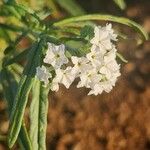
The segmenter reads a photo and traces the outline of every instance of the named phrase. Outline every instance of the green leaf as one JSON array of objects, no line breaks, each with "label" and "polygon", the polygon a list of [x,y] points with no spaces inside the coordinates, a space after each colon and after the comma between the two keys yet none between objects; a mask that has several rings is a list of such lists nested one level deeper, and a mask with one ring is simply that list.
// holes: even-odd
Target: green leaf
[{"label": "green leaf", "polygon": [[8,144],[10,148],[13,146],[18,136],[23,118],[24,113],[28,98],[30,90],[31,90],[32,84],[33,84],[36,71],[36,68],[39,64],[40,59],[41,61],[42,48],[44,40],[42,40],[38,43],[34,44],[31,50],[30,51],[28,59],[30,59],[29,60],[24,70],[23,74],[19,83],[18,89],[17,92],[15,99],[15,104],[13,105],[13,109],[11,113],[10,123],[8,139]]},{"label": "green leaf", "polygon": [[74,16],[81,15],[85,14],[85,12],[75,0],[56,0],[57,3],[69,13]]},{"label": "green leaf", "polygon": [[32,147],[31,142],[29,138],[29,136],[27,132],[27,130],[24,123],[22,123],[18,138],[19,144],[22,150],[32,150]]},{"label": "green leaf", "polygon": [[55,23],[54,24],[55,27],[60,27],[69,26],[69,24],[76,22],[84,21],[93,20],[99,20],[110,21],[126,25],[130,27],[136,31],[140,34],[143,40],[148,40],[148,35],[140,25],[133,21],[129,19],[121,17],[114,16],[108,15],[93,14],[91,15],[87,15],[76,17],[72,17],[68,19],[65,19],[61,21],[59,21]]},{"label": "green leaf", "polygon": [[38,140],[39,124],[39,109],[40,105],[39,107],[40,93],[40,81],[38,80],[36,80],[33,85],[32,90],[32,99],[30,107],[30,115],[29,113],[30,121],[30,137],[32,145],[34,150],[38,150]]},{"label": "green leaf", "polygon": [[6,30],[1,28],[0,31],[0,38],[3,38],[7,43],[11,43],[12,42],[10,36]]},{"label": "green leaf", "polygon": [[46,150],[46,136],[47,120],[48,102],[48,96],[49,88],[43,87],[39,80],[36,80],[33,86],[32,95],[32,101],[30,107],[30,120],[31,124],[30,129],[30,136],[33,147],[34,150],[38,150],[36,149],[42,150]]},{"label": "green leaf", "polygon": [[119,8],[123,10],[127,7],[126,6],[125,0],[113,0],[116,4],[116,6],[117,4]]},{"label": "green leaf", "polygon": [[26,49],[22,52],[10,59],[4,61],[3,64],[4,62],[3,66],[7,66],[17,62],[24,59],[25,57],[26,59],[27,54],[28,54],[30,49],[26,48],[28,49]]},{"label": "green leaf", "polygon": [[[16,80],[15,81],[15,77],[14,72],[13,74],[9,68],[9,70],[7,69],[3,69],[0,74],[0,80],[3,86],[3,88],[5,99],[7,100],[8,110],[9,117],[13,106],[14,101],[13,101],[15,97],[16,93],[16,91],[18,84]],[[20,147],[22,147],[22,149],[27,150],[25,149],[31,150],[31,144],[27,133],[26,128],[24,123],[22,123],[20,133],[19,131],[19,135],[18,139]]]},{"label": "green leaf", "polygon": [[21,64],[14,63],[16,64],[11,65],[11,69],[15,71],[16,74],[21,75],[22,75],[23,70],[23,66],[19,65]]},{"label": "green leaf", "polygon": [[129,61],[127,60],[119,53],[117,53],[117,57],[121,60],[126,63]]},{"label": "green leaf", "polygon": [[82,38],[86,38],[91,39],[94,35],[94,28],[92,26],[88,25],[84,26],[81,30],[80,35]]},{"label": "green leaf", "polygon": [[80,35],[80,29],[72,28],[60,28],[56,29],[59,30],[61,32],[71,34],[78,36]]},{"label": "green leaf", "polygon": [[41,85],[40,88],[40,96],[39,107],[40,105],[39,110],[39,138],[38,136],[39,144],[39,150],[46,150],[46,137],[47,121],[48,105],[48,96],[49,88],[47,88]]},{"label": "green leaf", "polygon": [[17,2],[14,0],[5,0],[3,1],[7,4],[15,4]]},{"label": "green leaf", "polygon": [[3,16],[14,16],[19,19],[21,19],[21,16],[17,10],[17,9],[14,8],[13,5],[2,5],[0,8],[0,15]]},{"label": "green leaf", "polygon": [[23,28],[19,26],[15,26],[11,24],[6,24],[0,23],[0,28],[12,31],[16,32],[20,32],[24,31],[24,28]]}]

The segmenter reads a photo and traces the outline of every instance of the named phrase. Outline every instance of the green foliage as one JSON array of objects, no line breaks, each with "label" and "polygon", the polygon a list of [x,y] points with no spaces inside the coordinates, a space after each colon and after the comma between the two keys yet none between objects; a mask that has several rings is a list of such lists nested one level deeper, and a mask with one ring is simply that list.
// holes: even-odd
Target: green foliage
[{"label": "green foliage", "polygon": [[126,6],[125,0],[113,0],[118,6],[118,7],[123,10],[127,7]]},{"label": "green foliage", "polygon": [[77,4],[75,0],[56,0],[57,3],[62,7],[70,14],[74,16],[76,16],[85,14],[85,11],[80,7],[81,6]]},{"label": "green foliage", "polygon": [[42,86],[40,86],[40,94],[39,109],[39,130],[38,128],[39,132],[38,138],[39,142],[39,150],[46,150],[46,136],[47,120],[48,104],[48,95],[49,89]]},{"label": "green foliage", "polygon": [[40,82],[41,81],[36,80],[33,85],[32,94],[32,101],[30,107],[30,119],[31,123],[30,130],[30,137],[33,148],[33,149],[38,150],[36,149],[42,150],[46,150],[46,134],[47,120],[48,102],[48,95],[49,89],[44,87],[43,86]]},{"label": "green foliage", "polygon": [[[4,90],[4,95],[8,105],[8,113],[10,117],[10,113],[11,114],[14,101],[14,100],[16,93],[15,89],[17,88],[18,84],[17,80],[15,78],[16,74],[17,73],[12,71],[12,67],[8,67],[10,68],[4,69],[2,70],[0,74],[0,80]],[[19,145],[24,149],[29,149],[29,150],[31,149],[31,145],[27,132],[26,128],[24,123],[22,121],[21,127],[18,138]]]},{"label": "green foliage", "polygon": [[129,62],[119,53],[117,53],[117,57],[125,63]]},{"label": "green foliage", "polygon": [[20,80],[19,86],[17,92],[15,99],[15,103],[13,106],[13,108],[10,121],[10,125],[8,139],[8,143],[10,148],[13,146],[16,140],[20,130],[22,119],[23,121],[23,117],[24,113],[28,98],[30,90],[32,86],[34,79],[36,68],[36,67],[40,65],[40,59],[42,52],[43,41],[42,39],[39,43],[35,43],[32,48],[29,54],[30,58],[23,72],[23,74]]},{"label": "green foliage", "polygon": [[91,39],[94,35],[94,28],[92,26],[88,25],[84,26],[81,30],[81,34],[80,32],[82,38],[86,38]]},{"label": "green foliage", "polygon": [[39,133],[39,110],[40,104],[39,106],[40,94],[40,81],[36,80],[33,85],[32,90],[32,101],[30,107],[30,124],[31,122],[30,131],[30,137],[32,145],[33,146],[35,147],[33,149],[37,150],[39,146],[38,144],[39,138],[38,139]]}]

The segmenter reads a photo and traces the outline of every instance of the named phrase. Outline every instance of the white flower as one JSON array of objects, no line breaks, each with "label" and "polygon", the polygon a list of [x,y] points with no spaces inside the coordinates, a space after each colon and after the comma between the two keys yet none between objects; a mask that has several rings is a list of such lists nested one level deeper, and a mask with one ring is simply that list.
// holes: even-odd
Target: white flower
[{"label": "white flower", "polygon": [[104,55],[103,61],[103,65],[100,67],[99,72],[104,75],[106,75],[107,80],[108,79],[112,78],[113,74],[118,71],[120,70],[120,65],[117,63],[116,58],[116,49],[112,49],[112,50],[108,52],[108,53]]},{"label": "white flower", "polygon": [[107,51],[106,49],[99,49],[101,48],[96,45],[92,45],[91,50],[91,52],[99,52],[103,57],[104,53],[105,55]]},{"label": "white flower", "polygon": [[115,86],[115,84],[117,80],[117,78],[121,75],[120,70],[117,70],[117,71],[113,73],[111,78],[108,80],[111,82],[112,86]]},{"label": "white flower", "polygon": [[112,24],[106,24],[106,27],[102,27],[103,29],[109,32],[110,39],[114,41],[117,41],[117,34],[115,34],[113,29],[112,28]]},{"label": "white flower", "polygon": [[56,78],[55,77],[52,81],[51,86],[51,90],[57,92],[59,90],[59,86],[58,82]]},{"label": "white flower", "polygon": [[81,74],[80,76],[80,80],[77,86],[77,88],[82,87],[86,86],[84,87],[89,88],[93,86],[94,86],[94,84],[100,81],[102,77],[100,74],[98,74],[96,69],[91,69],[93,70],[87,70],[87,72]]},{"label": "white flower", "polygon": [[[73,67],[69,66],[67,67],[63,66],[65,69],[61,69],[61,66],[64,64],[68,63],[68,59],[65,55],[65,48],[63,44],[58,46],[54,45],[55,44],[48,43],[48,49],[45,57],[44,60],[45,63],[50,64],[54,67],[55,74],[56,74],[52,81],[51,86],[51,90],[54,91],[58,91],[59,89],[59,84],[63,84],[66,88],[69,88],[72,83],[75,79],[77,77],[81,78],[77,86],[78,88],[81,87],[85,87],[90,89],[88,95],[94,94],[95,95],[101,94],[104,91],[108,93],[112,90],[113,86],[115,86],[117,79],[120,75],[120,65],[117,63],[116,58],[116,54],[117,50],[115,46],[112,42],[117,40],[117,34],[115,34],[111,24],[108,24],[104,27],[96,26],[94,30],[95,35],[94,36],[92,40],[90,41],[92,45],[91,47],[91,51],[87,54],[86,53],[86,57],[82,57],[72,56],[71,59],[73,66]],[[37,68],[37,77],[46,84],[48,83],[48,78],[52,77],[51,76],[47,71],[45,67],[43,66]]]},{"label": "white flower", "polygon": [[103,50],[104,49],[111,49],[112,48],[112,44],[110,38],[111,40],[110,34],[109,36],[109,31],[102,29],[101,27],[95,26],[94,31],[95,35],[93,39],[91,39],[90,43],[99,47],[99,48]]},{"label": "white flower", "polygon": [[46,53],[46,55],[43,61],[44,61],[44,63],[50,64],[56,69],[60,68],[62,65],[68,63],[68,60],[64,53],[65,53],[65,46],[63,44],[59,45],[58,46],[53,44],[54,43],[48,43],[48,49]]},{"label": "white flower", "polygon": [[69,88],[73,81],[74,81],[75,77],[75,76],[72,72],[72,67],[68,66],[70,67],[68,67],[64,70],[62,69],[58,69],[55,71],[56,73],[55,81],[62,84],[67,88]]},{"label": "white flower", "polygon": [[110,62],[111,60],[115,60],[116,58],[116,54],[117,50],[114,45],[113,45],[112,49],[108,50],[106,54],[105,52],[104,59],[105,62]]},{"label": "white flower", "polygon": [[95,50],[92,51],[86,55],[87,59],[91,62],[94,67],[96,68],[101,66],[103,61],[103,55],[99,52],[101,51],[93,51]]},{"label": "white flower", "polygon": [[42,67],[38,66],[36,69],[36,75],[39,80],[44,82],[46,86],[49,82],[49,80],[47,80],[53,76],[48,72],[48,71],[45,66],[42,65]]},{"label": "white flower", "polygon": [[112,78],[113,74],[119,70],[120,69],[120,65],[117,64],[116,60],[111,60],[113,61],[108,61],[110,62],[106,63],[101,67],[99,71],[101,74],[106,75],[107,80],[108,79]]},{"label": "white flower", "polygon": [[88,95],[92,95],[92,94],[96,95],[100,94],[104,91],[108,93],[112,90],[113,87],[110,81],[103,81],[101,82],[100,82],[94,85],[92,89],[88,94]]},{"label": "white flower", "polygon": [[92,67],[89,63],[89,60],[85,57],[80,57],[72,56],[71,58],[72,62],[74,65],[74,67],[72,69],[72,73],[74,73],[76,75],[80,74],[78,73],[83,73],[87,71],[88,69],[92,69]]},{"label": "white flower", "polygon": [[109,93],[112,89],[113,87],[111,83],[112,82],[106,81],[102,81],[104,82],[100,82],[100,84],[105,92]]},{"label": "white flower", "polygon": [[99,84],[95,84],[88,94],[89,95],[93,95],[91,94],[97,95],[102,93],[103,91],[103,89],[101,85]]}]

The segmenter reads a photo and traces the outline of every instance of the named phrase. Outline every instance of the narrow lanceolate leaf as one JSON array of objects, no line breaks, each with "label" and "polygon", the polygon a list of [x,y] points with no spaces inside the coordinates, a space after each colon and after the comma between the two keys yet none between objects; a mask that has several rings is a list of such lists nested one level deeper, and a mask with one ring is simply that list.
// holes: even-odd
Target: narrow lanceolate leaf
[{"label": "narrow lanceolate leaf", "polygon": [[22,122],[21,128],[19,133],[18,140],[20,147],[22,150],[32,150],[32,147],[31,142],[29,138],[29,136],[27,132],[27,130],[24,123]]},{"label": "narrow lanceolate leaf", "polygon": [[38,63],[41,56],[43,43],[43,40],[42,40],[38,43],[34,44],[34,45],[29,54],[28,59],[29,59],[27,64],[24,70],[23,74],[19,83],[18,89],[17,92],[15,99],[15,104],[14,102],[13,108],[11,114],[10,123],[8,139],[8,144],[10,148],[13,146],[18,136],[21,126],[21,121],[22,123],[24,113],[28,98],[30,90],[31,90],[32,85],[34,81],[35,71],[36,73],[36,67],[37,67],[39,63]]},{"label": "narrow lanceolate leaf", "polygon": [[39,107],[40,90],[40,81],[36,80],[33,85],[32,90],[32,99],[30,107],[30,137],[33,148],[33,150],[38,150],[38,131],[39,127],[38,129],[39,125],[39,109],[40,105]]},{"label": "narrow lanceolate leaf", "polygon": [[148,35],[140,25],[133,21],[129,19],[121,17],[114,16],[108,15],[93,14],[91,15],[85,15],[77,17],[72,17],[68,19],[65,19],[61,21],[54,23],[54,26],[58,27],[69,26],[73,23],[76,22],[84,21],[93,20],[99,20],[110,21],[126,25],[130,27],[136,31],[140,34],[143,40],[147,40],[148,39]]},{"label": "narrow lanceolate leaf", "polygon": [[129,61],[127,60],[119,53],[117,53],[117,57],[121,60],[126,63]]},{"label": "narrow lanceolate leaf", "polygon": [[74,16],[81,15],[85,14],[85,12],[80,6],[80,4],[79,6],[75,0],[56,0],[57,3],[69,13]]},{"label": "narrow lanceolate leaf", "polygon": [[39,107],[40,105],[39,110],[39,134],[38,138],[39,146],[39,150],[46,150],[46,137],[47,121],[48,105],[48,95],[49,89],[44,87],[41,84],[40,89],[40,96]]},{"label": "narrow lanceolate leaf", "polygon": [[[11,110],[13,105],[13,101],[16,94],[16,91],[18,84],[15,78],[15,76],[11,71],[7,69],[3,69],[0,74],[1,76],[1,82],[3,86],[4,94],[5,98],[7,102],[8,108],[8,113],[10,117]],[[25,124],[23,123],[22,123],[20,131],[18,138],[19,145],[22,149],[27,150],[25,149],[32,150],[31,145],[28,134],[26,130]]]},{"label": "narrow lanceolate leaf", "polygon": [[127,7],[126,6],[125,0],[113,0],[116,4],[116,6],[117,4],[119,8],[123,10]]},{"label": "narrow lanceolate leaf", "polygon": [[11,24],[6,24],[0,23],[0,28],[2,29],[9,30],[15,32],[20,32],[24,31],[24,28],[23,28],[19,26],[15,26]]},{"label": "narrow lanceolate leaf", "polygon": [[36,80],[33,86],[32,95],[32,101],[30,107],[30,123],[31,121],[30,130],[30,136],[31,142],[33,146],[33,150],[46,150],[46,136],[47,120],[48,102],[48,93],[49,89],[42,86],[43,85],[39,82],[41,81]]},{"label": "narrow lanceolate leaf", "polygon": [[25,49],[24,51],[18,54],[12,58],[7,60],[5,61],[7,62],[2,63],[6,66],[7,66],[17,62],[24,59],[24,57],[25,59],[30,49]]}]

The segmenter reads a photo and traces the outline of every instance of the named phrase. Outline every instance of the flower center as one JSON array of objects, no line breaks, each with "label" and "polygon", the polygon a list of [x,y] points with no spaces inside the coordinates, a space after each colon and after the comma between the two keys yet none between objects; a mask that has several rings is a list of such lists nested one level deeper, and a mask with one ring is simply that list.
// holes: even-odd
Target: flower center
[{"label": "flower center", "polygon": [[91,58],[94,59],[95,57],[95,55],[92,55]]},{"label": "flower center", "polygon": [[81,66],[81,64],[82,63],[78,62],[78,66]]},{"label": "flower center", "polygon": [[56,54],[56,58],[60,58],[60,55],[58,54]]}]

